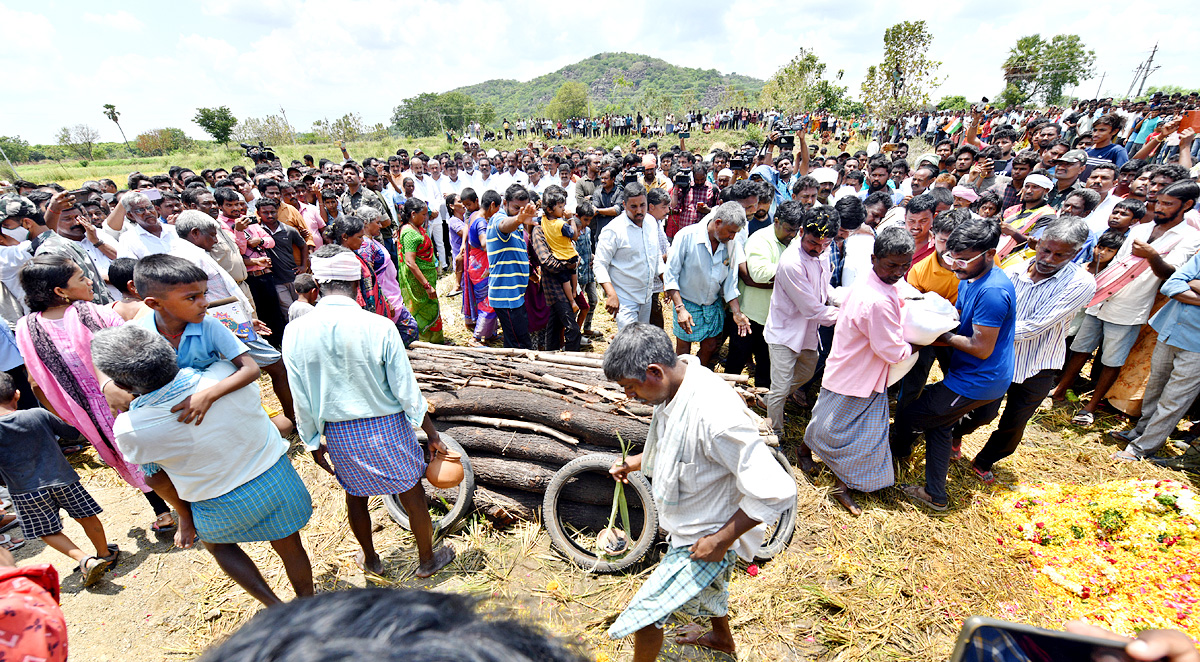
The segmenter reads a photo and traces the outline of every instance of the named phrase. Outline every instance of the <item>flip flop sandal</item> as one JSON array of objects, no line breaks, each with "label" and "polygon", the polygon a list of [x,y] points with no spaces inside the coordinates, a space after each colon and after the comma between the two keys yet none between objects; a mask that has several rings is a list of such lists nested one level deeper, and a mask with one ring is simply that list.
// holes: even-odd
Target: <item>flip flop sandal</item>
[{"label": "flip flop sandal", "polygon": [[81,445],[72,445],[60,447],[61,452],[65,455],[70,455],[82,451],[85,447]]},{"label": "flip flop sandal", "polygon": [[108,566],[103,560],[93,556],[89,556],[79,563],[79,571],[83,576],[83,586],[88,587],[92,586],[99,582]]},{"label": "flip flop sandal", "polygon": [[12,520],[5,524],[0,525],[0,533],[8,531],[20,525],[20,519],[15,513],[5,513],[4,518],[12,516]]},{"label": "flip flop sandal", "polygon": [[915,485],[902,485],[899,488],[904,495],[917,504],[936,512],[944,512],[948,510],[949,504],[937,504],[930,499],[926,498],[920,495],[921,486]]},{"label": "flip flop sandal", "polygon": [[1134,441],[1137,437],[1133,430],[1124,430],[1122,431],[1115,431],[1108,433],[1109,438],[1120,442],[1127,443]]},{"label": "flip flop sandal", "polygon": [[156,518],[156,522],[152,523],[151,529],[155,534],[164,535],[174,533],[178,528],[178,522],[173,520],[173,523],[169,525],[159,525]]},{"label": "flip flop sandal", "polygon": [[956,461],[961,460],[963,456],[962,453],[962,446],[961,441],[955,445],[952,441],[949,460],[953,462]]},{"label": "flip flop sandal", "polygon": [[1071,424],[1081,427],[1090,427],[1094,422],[1095,418],[1093,412],[1081,411],[1071,419]]},{"label": "flip flop sandal", "polygon": [[1113,453],[1110,457],[1111,460],[1130,463],[1140,461],[1138,460],[1142,459],[1124,450]]},{"label": "flip flop sandal", "polygon": [[982,470],[972,463],[971,466],[973,472],[980,481],[989,486],[995,483],[996,479],[992,471],[988,470]]},{"label": "flip flop sandal", "polygon": [[0,545],[9,551],[12,552],[20,549],[26,545],[27,541],[23,539],[18,540],[7,534],[0,535]]}]

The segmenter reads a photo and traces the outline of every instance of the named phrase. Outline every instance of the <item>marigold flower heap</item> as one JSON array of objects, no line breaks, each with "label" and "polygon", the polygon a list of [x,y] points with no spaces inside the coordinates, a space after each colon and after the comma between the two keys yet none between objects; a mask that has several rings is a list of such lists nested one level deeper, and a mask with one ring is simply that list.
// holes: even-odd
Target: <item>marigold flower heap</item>
[{"label": "marigold flower heap", "polygon": [[1083,618],[1130,636],[1146,628],[1176,628],[1200,638],[1200,618],[1197,614],[1197,597],[1200,593],[1200,502],[1191,486],[1172,480],[1141,480],[1133,479],[1088,486],[1051,484],[1031,485],[997,497],[996,503],[1009,536],[997,542],[1028,547],[1031,565],[1039,572],[1034,581],[1072,617]]}]

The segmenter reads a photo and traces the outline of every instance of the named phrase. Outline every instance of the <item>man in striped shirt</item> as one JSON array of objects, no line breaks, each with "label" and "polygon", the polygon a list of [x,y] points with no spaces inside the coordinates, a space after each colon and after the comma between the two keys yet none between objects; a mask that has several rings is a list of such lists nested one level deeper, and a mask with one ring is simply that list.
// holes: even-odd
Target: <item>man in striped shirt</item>
[{"label": "man in striped shirt", "polygon": [[504,347],[532,349],[524,298],[529,279],[529,259],[525,236],[526,228],[531,228],[537,219],[536,208],[532,205],[528,191],[521,184],[513,183],[504,193],[504,212],[496,214],[489,222],[486,238],[489,268],[489,302],[495,311],[503,332]]},{"label": "man in striped shirt", "polygon": [[[1026,425],[1042,401],[1054,386],[1065,359],[1065,338],[1071,321],[1077,312],[1086,305],[1096,291],[1095,279],[1084,267],[1072,260],[1089,236],[1086,222],[1079,217],[1065,216],[1049,223],[1040,239],[1035,256],[1030,261],[1011,266],[1007,272],[1016,292],[1016,327],[1014,339],[1014,381],[1007,391],[1007,404],[997,427],[972,463],[972,470],[981,481],[991,485],[995,479],[991,470],[994,463],[1014,453],[1020,443]],[[1001,397],[966,414],[953,429],[952,460],[959,456],[962,438],[991,422],[1001,410]]]}]

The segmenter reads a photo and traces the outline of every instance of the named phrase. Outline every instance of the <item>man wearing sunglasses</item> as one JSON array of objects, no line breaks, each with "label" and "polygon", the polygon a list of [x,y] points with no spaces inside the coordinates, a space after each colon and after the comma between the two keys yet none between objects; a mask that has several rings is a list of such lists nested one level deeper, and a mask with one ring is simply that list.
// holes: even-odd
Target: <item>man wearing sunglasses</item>
[{"label": "man wearing sunglasses", "polygon": [[947,240],[944,261],[960,280],[957,302],[960,324],[957,332],[947,332],[938,338],[936,345],[948,345],[952,350],[949,370],[943,380],[928,387],[912,404],[898,412],[891,441],[893,456],[902,466],[911,453],[918,436],[924,431],[926,447],[925,486],[905,485],[900,488],[910,499],[934,511],[945,511],[949,508],[946,481],[950,460],[953,426],[966,414],[1003,396],[1013,381],[1016,316],[1014,285],[1000,269],[992,268],[1001,233],[996,223],[986,219],[973,218],[960,223]]}]

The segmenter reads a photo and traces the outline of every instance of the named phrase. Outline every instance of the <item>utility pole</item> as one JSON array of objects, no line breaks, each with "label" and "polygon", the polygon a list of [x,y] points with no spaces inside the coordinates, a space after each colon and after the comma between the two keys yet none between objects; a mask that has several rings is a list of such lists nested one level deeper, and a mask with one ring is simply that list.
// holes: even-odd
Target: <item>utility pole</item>
[{"label": "utility pole", "polygon": [[1101,98],[1101,91],[1107,72],[1103,72],[1101,80],[1098,86],[1096,95],[1094,98],[1098,99]]},{"label": "utility pole", "polygon": [[1147,61],[1142,73],[1142,79],[1138,89],[1138,95],[1140,98],[1147,79],[1149,75],[1160,67],[1152,67],[1153,60],[1157,50],[1158,43],[1156,43],[1149,58]]},{"label": "utility pole", "polygon": [[1133,88],[1138,82],[1138,80],[1141,75],[1142,70],[1146,63],[1139,63],[1135,70],[1135,74],[1127,91],[1126,98],[1131,98]]}]

